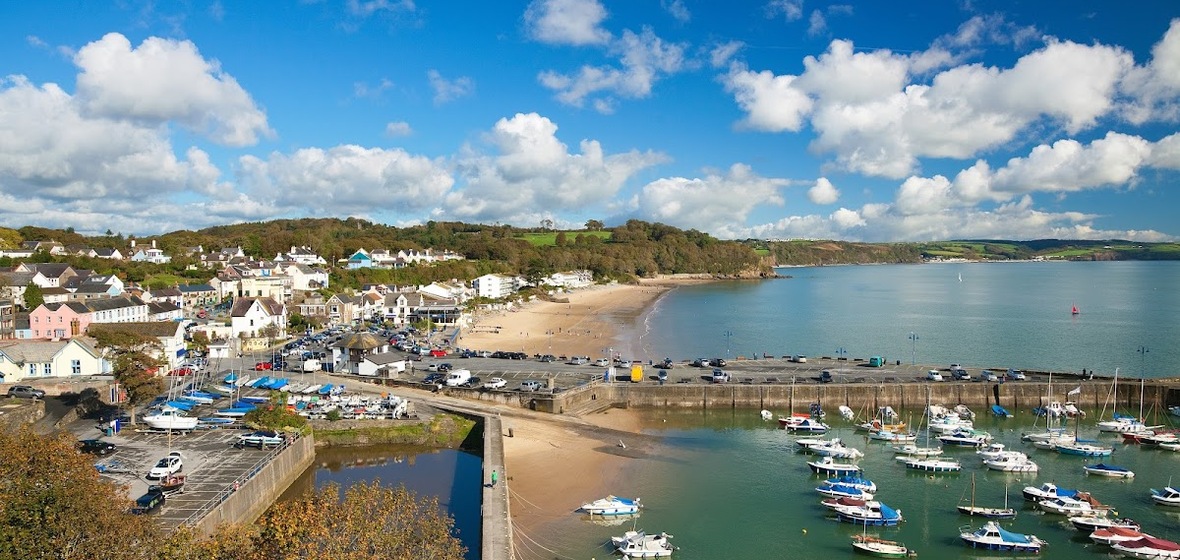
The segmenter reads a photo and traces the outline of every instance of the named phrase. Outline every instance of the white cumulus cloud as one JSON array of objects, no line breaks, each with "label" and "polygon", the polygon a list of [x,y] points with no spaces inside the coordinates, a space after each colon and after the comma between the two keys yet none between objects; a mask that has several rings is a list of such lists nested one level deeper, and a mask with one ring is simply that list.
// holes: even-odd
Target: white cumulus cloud
[{"label": "white cumulus cloud", "polygon": [[611,38],[611,34],[600,26],[608,14],[602,4],[596,0],[534,0],[527,9],[524,17],[528,32],[535,39],[543,43],[573,45],[599,45],[607,43]]},{"label": "white cumulus cloud", "polygon": [[642,215],[659,222],[706,231],[723,238],[739,236],[748,215],[758,206],[767,204],[784,205],[780,190],[788,184],[788,180],[758,176],[748,165],[734,164],[723,174],[709,174],[702,178],[671,177],[659,179],[644,186],[638,198],[638,209]]},{"label": "white cumulus cloud", "polygon": [[232,76],[222,71],[218,62],[204,59],[192,42],[150,37],[136,48],[121,34],[111,33],[79,49],[73,61],[82,70],[77,79],[77,96],[88,113],[96,117],[136,120],[155,125],[175,121],[217,142],[232,146],[245,146],[257,143],[259,137],[272,135],[265,114]]},{"label": "white cumulus cloud", "polygon": [[815,204],[826,205],[835,203],[840,198],[840,192],[827,178],[822,177],[817,179],[814,185],[808,189],[807,195],[810,201]]},{"label": "white cumulus cloud", "polygon": [[474,83],[471,78],[463,76],[457,78],[451,79],[444,78],[441,73],[434,69],[430,69],[427,73],[428,80],[434,92],[433,101],[435,105],[441,105],[459,98],[468,96],[472,94],[474,90]]},{"label": "white cumulus cloud", "polygon": [[619,66],[584,66],[575,74],[565,74],[554,71],[542,71],[537,78],[543,86],[555,91],[560,102],[581,108],[588,98],[592,98],[592,105],[601,112],[608,112],[613,105],[613,96],[635,99],[648,98],[655,82],[664,76],[680,72],[685,66],[685,44],[664,42],[649,28],[645,27],[639,34],[626,29],[622,36],[608,46],[608,52],[619,59]]},{"label": "white cumulus cloud", "polygon": [[387,123],[385,130],[385,134],[390,137],[407,136],[413,134],[413,130],[410,124],[404,121],[395,121]]}]

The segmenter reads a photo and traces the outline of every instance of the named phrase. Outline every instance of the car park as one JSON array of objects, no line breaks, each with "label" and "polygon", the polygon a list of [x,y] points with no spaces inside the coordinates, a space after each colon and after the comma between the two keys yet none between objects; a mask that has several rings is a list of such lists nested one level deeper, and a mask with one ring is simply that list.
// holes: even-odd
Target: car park
[{"label": "car park", "polygon": [[116,444],[106,441],[98,439],[87,439],[78,441],[79,450],[84,453],[94,454],[104,456],[114,452],[117,450]]},{"label": "car park", "polygon": [[541,390],[542,385],[540,381],[532,380],[526,380],[521,382],[520,390],[526,392],[533,392]]},{"label": "car park", "polygon": [[183,470],[183,458],[180,452],[173,452],[160,459],[147,475],[147,478],[153,480],[163,478],[169,475],[174,474]]},{"label": "car park", "polygon": [[932,369],[927,372],[926,380],[930,381],[939,382],[943,381],[944,379],[940,371],[935,369]]},{"label": "car park", "polygon": [[501,389],[505,388],[507,384],[507,380],[499,377],[493,377],[483,384],[483,388],[491,390],[497,389]]},{"label": "car park", "polygon": [[28,385],[16,385],[9,388],[7,395],[11,398],[22,398],[43,399],[45,396],[45,392]]}]

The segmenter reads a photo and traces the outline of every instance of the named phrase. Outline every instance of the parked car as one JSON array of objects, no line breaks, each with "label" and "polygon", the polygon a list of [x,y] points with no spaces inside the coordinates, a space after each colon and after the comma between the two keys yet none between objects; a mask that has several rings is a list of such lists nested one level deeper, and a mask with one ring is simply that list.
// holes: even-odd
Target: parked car
[{"label": "parked car", "polygon": [[608,367],[611,365],[609,360],[605,358],[601,358],[594,361],[594,365],[598,367]]},{"label": "parked car", "polygon": [[719,368],[714,368],[712,371],[712,383],[726,383],[730,381],[730,375]]},{"label": "parked car", "polygon": [[543,363],[550,363],[556,361],[556,356],[550,354],[547,354],[540,356],[539,361]]},{"label": "parked car", "polygon": [[188,367],[179,367],[172,370],[167,374],[170,376],[185,376],[192,375],[194,372],[192,368]]},{"label": "parked car", "polygon": [[955,380],[971,381],[971,376],[967,370],[960,368],[956,369],[952,369],[952,375]]},{"label": "parked car", "polygon": [[149,472],[147,478],[153,480],[163,478],[169,475],[174,474],[183,470],[183,458],[180,452],[173,451],[165,457],[161,458]]},{"label": "parked car", "polygon": [[100,455],[107,455],[117,450],[116,444],[98,439],[87,439],[78,441],[79,450],[84,453]]},{"label": "parked car", "polygon": [[15,385],[17,386],[10,387],[7,393],[10,398],[23,398],[42,399],[46,396],[44,391],[27,385]]},{"label": "parked car", "polygon": [[433,349],[428,353],[433,357],[445,357],[448,353],[444,350],[438,349]]},{"label": "parked car", "polygon": [[542,385],[540,381],[532,380],[526,380],[521,382],[520,389],[522,391],[529,392],[533,392],[541,390]]},{"label": "parked car", "polygon": [[254,369],[256,371],[268,371],[273,370],[273,364],[270,362],[259,362],[255,364]]},{"label": "parked car", "polygon": [[568,363],[571,365],[587,365],[591,363],[588,357],[575,356],[570,359]]},{"label": "parked car", "polygon": [[822,370],[821,374],[819,379],[821,383],[829,383],[833,381],[833,376],[829,370]]},{"label": "parked car", "polygon": [[132,514],[141,515],[153,513],[156,510],[166,501],[166,497],[162,491],[157,488],[155,489],[150,489],[147,493],[136,499],[130,511]]},{"label": "parked car", "polygon": [[927,372],[926,379],[929,381],[940,382],[944,380],[943,376],[942,376],[940,370],[932,369]]},{"label": "parked car", "polygon": [[707,367],[709,364],[709,360],[705,358],[698,358],[691,361],[691,365],[695,367]]},{"label": "parked car", "polygon": [[990,370],[983,370],[980,377],[982,381],[989,382],[994,382],[998,381],[998,377]]},{"label": "parked car", "polygon": [[726,366],[727,364],[726,360],[719,358],[715,358],[708,361],[710,366],[715,367],[722,368]]},{"label": "parked car", "polygon": [[1025,374],[1022,371],[1010,368],[1009,368],[1005,375],[1006,379],[1011,380],[1025,380],[1026,378]]},{"label": "parked car", "polygon": [[471,376],[467,381],[463,382],[460,386],[470,388],[480,385],[481,378],[477,376]]},{"label": "parked car", "polygon": [[791,357],[790,361],[797,363],[807,363],[807,356],[800,354],[796,354]]},{"label": "parked car", "polygon": [[487,382],[483,384],[483,388],[491,390],[498,389],[502,389],[507,386],[507,381],[505,379],[498,377],[493,377]]},{"label": "parked car", "polygon": [[422,383],[428,385],[436,385],[442,382],[445,377],[442,373],[430,373],[423,379]]}]

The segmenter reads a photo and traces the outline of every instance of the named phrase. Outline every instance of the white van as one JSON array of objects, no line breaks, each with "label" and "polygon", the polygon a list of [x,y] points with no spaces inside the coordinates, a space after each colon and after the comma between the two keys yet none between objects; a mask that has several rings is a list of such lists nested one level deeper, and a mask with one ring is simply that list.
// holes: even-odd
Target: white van
[{"label": "white van", "polygon": [[797,363],[807,363],[807,357],[801,354],[797,354],[792,356],[791,361]]},{"label": "white van", "polygon": [[321,362],[317,359],[306,359],[302,364],[302,368],[301,368],[304,373],[308,373],[318,371],[321,369]]},{"label": "white van", "polygon": [[445,384],[450,387],[456,387],[462,385],[470,380],[472,375],[470,371],[465,369],[458,369],[450,372],[445,379]]}]

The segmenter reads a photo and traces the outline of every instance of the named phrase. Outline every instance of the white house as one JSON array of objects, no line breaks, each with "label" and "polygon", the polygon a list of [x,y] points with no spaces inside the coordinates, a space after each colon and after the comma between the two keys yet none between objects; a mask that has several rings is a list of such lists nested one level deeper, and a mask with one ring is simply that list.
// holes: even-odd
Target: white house
[{"label": "white house", "polygon": [[68,339],[55,341],[31,340],[14,340],[0,341],[0,381],[7,383],[34,381],[38,379],[106,375],[111,374],[111,365],[91,344],[79,339]]},{"label": "white house", "polygon": [[88,330],[88,334],[93,335],[100,332],[119,333],[129,333],[154,338],[159,344],[159,351],[153,357],[165,362],[165,368],[158,373],[162,375],[177,367],[184,361],[186,354],[186,347],[183,324],[178,321],[147,321],[147,322],[92,324]]},{"label": "white house", "polygon": [[286,336],[287,322],[287,311],[283,304],[270,297],[241,297],[234,300],[231,312],[231,335],[236,338],[246,337],[253,338],[261,336],[261,330],[270,325],[277,327],[277,337],[281,338]]},{"label": "white house", "polygon": [[522,284],[521,280],[517,277],[498,274],[488,274],[472,280],[472,286],[475,291],[477,296],[492,299],[501,299],[509,297],[517,291]]},{"label": "white house", "polygon": [[314,252],[310,247],[304,246],[292,246],[289,252],[285,254],[281,253],[276,255],[275,261],[286,261],[310,266],[323,265],[327,265],[326,260]]},{"label": "white house", "polygon": [[387,352],[376,354],[366,354],[356,366],[356,374],[361,376],[386,378],[393,377],[397,374],[406,372],[409,362],[402,354],[394,352]]},{"label": "white house", "polygon": [[593,284],[593,273],[588,270],[577,270],[571,271],[555,273],[544,279],[541,283],[554,287],[559,287],[569,289],[575,289],[585,287]]}]

